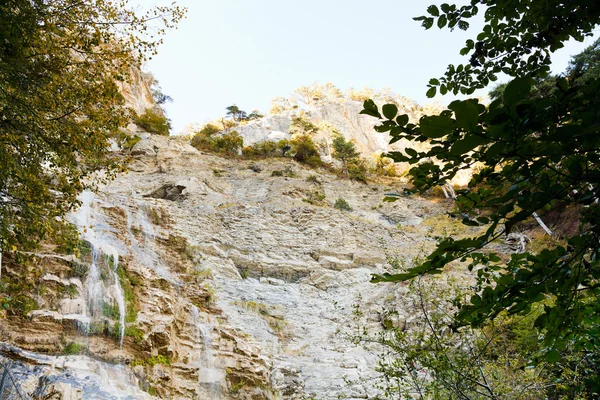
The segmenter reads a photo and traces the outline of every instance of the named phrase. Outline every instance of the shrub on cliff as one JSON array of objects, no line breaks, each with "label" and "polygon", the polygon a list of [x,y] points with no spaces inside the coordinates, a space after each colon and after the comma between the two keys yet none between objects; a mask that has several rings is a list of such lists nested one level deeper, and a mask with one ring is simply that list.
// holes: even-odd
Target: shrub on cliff
[{"label": "shrub on cliff", "polygon": [[207,124],[193,136],[190,144],[198,149],[212,152],[230,155],[237,155],[243,146],[243,139],[236,130],[225,133],[221,133],[220,129],[211,124]]},{"label": "shrub on cliff", "polygon": [[168,136],[171,128],[170,120],[163,115],[151,109],[147,109],[142,115],[135,115],[134,120],[135,124],[149,133],[161,135]]},{"label": "shrub on cliff", "polygon": [[293,158],[298,162],[307,163],[315,167],[321,164],[319,152],[315,143],[312,139],[308,134],[304,134],[294,138],[290,141],[291,149],[291,153],[293,154]]}]

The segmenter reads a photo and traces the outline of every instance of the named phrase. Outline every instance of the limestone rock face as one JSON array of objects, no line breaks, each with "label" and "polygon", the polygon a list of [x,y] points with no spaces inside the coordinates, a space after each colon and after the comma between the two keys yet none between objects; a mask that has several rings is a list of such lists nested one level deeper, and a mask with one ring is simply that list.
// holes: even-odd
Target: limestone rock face
[{"label": "limestone rock face", "polygon": [[121,93],[125,99],[126,105],[134,110],[138,114],[142,114],[147,109],[160,109],[156,104],[151,91],[151,87],[154,81],[154,79],[151,74],[145,73],[140,70],[134,68],[131,72],[131,79],[129,83],[125,83],[121,85]]},{"label": "limestone rock face", "polygon": [[[407,142],[401,141],[391,145],[389,143],[391,138],[387,132],[377,132],[372,128],[379,121],[375,118],[359,114],[363,107],[363,102],[340,98],[335,100],[325,100],[308,104],[305,109],[287,110],[275,115],[268,115],[263,118],[235,128],[243,138],[245,147],[264,140],[275,141],[291,138],[290,129],[294,118],[300,115],[318,126],[329,127],[315,136],[316,142],[331,143],[332,137],[331,127],[339,132],[348,140],[353,141],[363,157],[369,157],[374,154],[379,154],[383,152],[403,149]],[[413,121],[418,119],[422,114],[421,108],[417,104],[403,98],[399,108],[399,114],[408,114]],[[326,158],[330,155],[326,151],[322,158]]]},{"label": "limestone rock face", "polygon": [[[19,268],[15,260],[8,260],[5,273],[31,290],[36,306],[24,315],[0,319],[1,340],[14,346],[0,348],[4,360],[14,360],[15,373],[23,377],[23,390],[41,394],[56,391],[60,399],[112,398],[145,399],[151,394],[173,399],[304,399],[373,398],[378,392],[373,383],[377,376],[377,353],[351,344],[343,332],[353,324],[352,306],[360,302],[372,310],[366,322],[383,330],[384,323],[378,312],[394,286],[369,284],[371,274],[388,271],[386,260],[391,251],[409,258],[418,254],[422,246],[431,246],[419,224],[423,216],[440,211],[438,206],[421,199],[402,199],[393,204],[382,203],[384,192],[401,190],[395,184],[355,183],[307,168],[290,160],[266,160],[252,170],[250,161],[225,159],[201,153],[177,139],[147,135],[138,145],[130,170],[93,194],[85,194],[81,208],[71,216],[88,244],[77,256],[37,255],[38,268],[44,268],[41,280]],[[324,205],[316,206],[302,200],[315,190],[325,193]],[[404,327],[412,310],[403,310],[389,323]],[[349,213],[332,208],[337,198],[344,198],[354,210]],[[295,178],[272,176],[273,170],[294,169]],[[381,143],[365,138],[364,147],[375,148]],[[397,224],[412,226],[412,230],[399,230]],[[285,128],[281,119],[272,130]],[[317,174],[319,183],[305,178]],[[114,386],[102,382],[108,375]],[[79,355],[57,356],[65,351]],[[39,352],[58,355],[40,357]]]}]

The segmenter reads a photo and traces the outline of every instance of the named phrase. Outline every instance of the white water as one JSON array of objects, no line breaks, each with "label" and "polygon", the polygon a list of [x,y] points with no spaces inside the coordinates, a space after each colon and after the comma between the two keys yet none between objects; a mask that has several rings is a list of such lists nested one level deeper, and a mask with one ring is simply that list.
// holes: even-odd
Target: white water
[{"label": "white water", "polygon": [[22,360],[28,360],[27,364],[17,363],[13,364],[11,371],[15,378],[14,383],[25,393],[32,393],[42,399],[49,389],[57,389],[60,397],[66,399],[82,398],[88,400],[114,399],[118,400],[149,399],[153,398],[139,388],[139,380],[132,371],[122,365],[114,365],[98,361],[86,356],[51,356],[33,353],[10,346],[11,350],[22,356]]},{"label": "white water", "polygon": [[[172,283],[177,283],[163,263],[160,257],[156,251],[156,244],[155,240],[157,235],[154,225],[149,221],[143,206],[136,201],[137,211],[134,216],[127,210],[127,224],[128,236],[131,244],[130,248],[136,259],[142,264],[151,269],[163,278]],[[138,240],[136,236],[132,231],[137,228],[142,234],[142,241]]]},{"label": "white water", "polygon": [[124,336],[125,332],[125,312],[126,314],[124,294],[122,289],[117,271],[118,271],[118,265],[119,255],[117,251],[113,255],[113,268],[112,272],[115,284],[116,299],[119,311],[120,321],[120,349],[123,345]]},{"label": "white water", "polygon": [[212,334],[213,326],[209,323],[205,323],[200,320],[199,311],[196,306],[192,306],[192,318],[193,322],[196,327],[196,332],[197,340],[202,343],[202,352],[199,364],[198,377],[198,383],[204,390],[208,390],[211,399],[216,399],[219,392],[225,376],[224,371],[216,367],[216,359],[213,352],[212,339]]},{"label": "white water", "polygon": [[[98,264],[98,258],[103,255],[113,257],[112,274],[114,282],[114,289],[112,296],[117,304],[119,312],[120,330],[119,336],[121,348],[123,343],[125,328],[125,315],[126,311],[124,295],[117,272],[119,259],[119,253],[114,245],[114,239],[110,234],[111,228],[105,222],[102,216],[94,210],[93,206],[97,202],[92,192],[86,191],[80,195],[81,205],[75,217],[75,222],[83,238],[90,243],[92,250],[92,262],[85,283],[89,316],[91,320],[102,315],[102,303],[108,292],[102,280]],[[87,312],[83,317],[88,317]]]}]

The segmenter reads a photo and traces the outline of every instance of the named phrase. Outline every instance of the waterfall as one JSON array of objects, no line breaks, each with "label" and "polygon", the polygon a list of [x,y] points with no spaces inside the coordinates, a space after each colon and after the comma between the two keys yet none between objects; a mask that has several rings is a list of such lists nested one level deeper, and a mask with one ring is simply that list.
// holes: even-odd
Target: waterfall
[{"label": "waterfall", "polygon": [[[127,214],[127,226],[128,236],[131,244],[130,249],[140,263],[146,266],[168,281],[175,284],[180,284],[173,277],[163,263],[159,255],[156,251],[156,245],[155,241],[157,234],[154,225],[149,221],[143,205],[136,201],[137,211],[134,216],[128,209]],[[139,230],[142,236],[141,241],[134,235],[134,230]]]},{"label": "waterfall", "polygon": [[112,272],[114,279],[115,283],[116,299],[119,311],[120,321],[120,346],[122,349],[125,332],[125,314],[126,314],[124,293],[121,286],[118,274],[118,266],[119,254],[115,251],[112,256],[113,260],[113,267]]},{"label": "waterfall", "polygon": [[201,321],[198,308],[192,305],[192,320],[196,328],[196,338],[202,345],[202,353],[199,361],[198,380],[201,390],[208,390],[208,394],[211,399],[217,399],[225,376],[224,371],[216,367],[216,358],[213,353],[212,336],[213,325]]},{"label": "waterfall", "polygon": [[[119,334],[120,344],[122,348],[125,330],[125,317],[126,311],[124,295],[118,274],[119,253],[113,244],[115,239],[109,234],[111,228],[104,223],[104,219],[102,215],[94,210],[95,198],[93,192],[85,191],[80,195],[81,205],[75,217],[75,224],[77,225],[83,239],[90,243],[92,255],[91,265],[85,281],[86,295],[90,321],[97,320],[103,313],[104,299],[109,294],[102,279],[102,274],[99,265],[102,256],[108,258],[108,264],[114,283],[114,288],[112,296],[118,307],[120,328]],[[89,331],[89,321],[87,327]]]}]

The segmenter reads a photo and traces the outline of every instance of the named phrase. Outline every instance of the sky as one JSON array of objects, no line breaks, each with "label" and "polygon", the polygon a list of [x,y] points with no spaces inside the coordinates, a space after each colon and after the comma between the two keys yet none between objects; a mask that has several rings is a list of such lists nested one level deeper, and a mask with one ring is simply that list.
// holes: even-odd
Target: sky
[{"label": "sky", "polygon": [[[248,112],[257,109],[264,113],[268,112],[272,98],[289,96],[296,88],[316,82],[325,83],[330,82],[342,90],[367,87],[378,89],[388,88],[421,104],[431,102],[425,95],[427,82],[431,78],[441,76],[449,63],[466,62],[458,53],[467,39],[477,36],[479,23],[474,23],[468,32],[431,29],[427,31],[411,18],[424,14],[428,4],[435,1],[383,0],[177,0],[178,4],[188,8],[187,16],[176,29],[167,33],[158,55],[144,65],[146,70],[154,74],[164,92],[175,100],[165,107],[175,135],[191,123],[202,123],[224,116],[225,108],[233,104]],[[588,37],[583,43],[571,42],[553,56],[553,69],[556,74],[565,70],[570,57],[592,44],[594,39]],[[145,7],[155,3],[147,0],[136,0]],[[438,101],[449,103],[453,97],[445,96]]]}]

